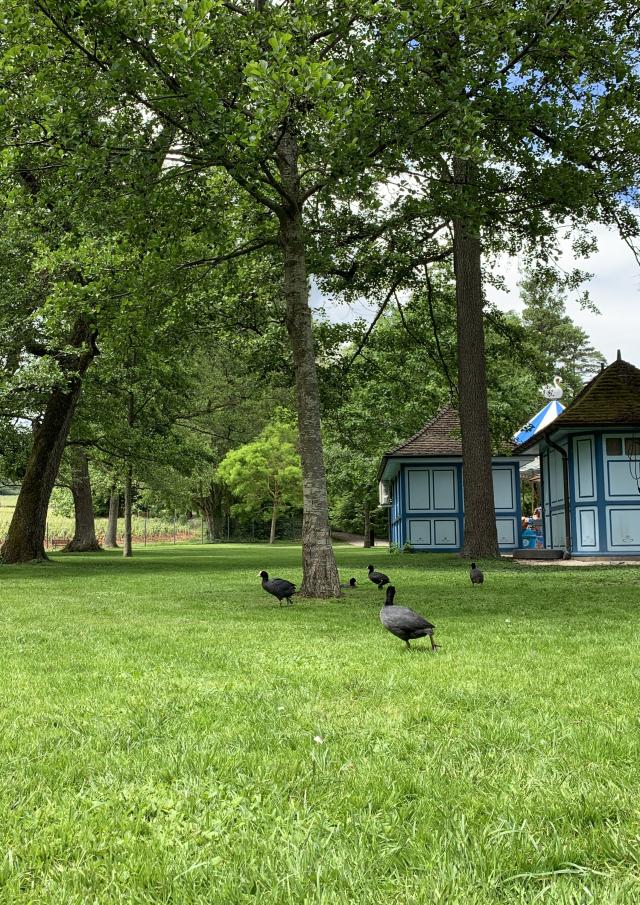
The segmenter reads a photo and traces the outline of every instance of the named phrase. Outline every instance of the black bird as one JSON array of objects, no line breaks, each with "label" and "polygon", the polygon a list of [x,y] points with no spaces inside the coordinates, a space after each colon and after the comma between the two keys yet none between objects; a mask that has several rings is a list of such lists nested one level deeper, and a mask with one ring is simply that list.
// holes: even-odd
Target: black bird
[{"label": "black bird", "polygon": [[269,579],[268,573],[264,570],[259,573],[259,576],[262,580],[262,585],[263,589],[277,598],[281,607],[283,599],[287,600],[287,604],[291,605],[291,597],[296,593],[296,585],[287,580],[280,578]]},{"label": "black bird", "polygon": [[377,585],[380,590],[385,585],[389,584],[390,578],[385,574],[380,572],[374,571],[373,565],[368,565],[368,577],[370,581]]},{"label": "black bird", "polygon": [[484,576],[482,571],[477,567],[475,562],[471,562],[470,579],[473,585],[482,584],[484,581]]},{"label": "black bird", "polygon": [[356,579],[357,578],[354,577],[350,578],[348,584],[341,584],[340,587],[342,589],[351,589],[356,587]]},{"label": "black bird", "polygon": [[380,612],[380,620],[384,627],[391,633],[405,641],[408,649],[410,649],[409,639],[415,639],[423,637],[429,637],[431,641],[431,648],[434,652],[439,648],[434,642],[433,637],[435,626],[418,613],[406,607],[396,606],[393,603],[396,588],[390,584],[387,588],[385,603]]}]

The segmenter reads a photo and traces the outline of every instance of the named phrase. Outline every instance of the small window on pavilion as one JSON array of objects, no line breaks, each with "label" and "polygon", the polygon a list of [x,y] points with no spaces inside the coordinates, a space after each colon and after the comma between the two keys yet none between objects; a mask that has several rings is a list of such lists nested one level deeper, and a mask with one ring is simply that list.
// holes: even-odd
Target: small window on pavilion
[{"label": "small window on pavilion", "polygon": [[625,454],[630,457],[640,457],[640,439],[636,438],[625,438]]},{"label": "small window on pavilion", "polygon": [[606,437],[606,452],[607,456],[621,456],[623,453],[622,437]]}]

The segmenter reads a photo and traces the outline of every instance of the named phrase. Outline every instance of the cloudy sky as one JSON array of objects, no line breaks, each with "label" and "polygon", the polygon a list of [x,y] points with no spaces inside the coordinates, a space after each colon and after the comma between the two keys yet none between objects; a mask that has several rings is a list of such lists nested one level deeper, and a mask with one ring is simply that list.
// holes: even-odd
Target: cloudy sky
[{"label": "cloudy sky", "polygon": [[[589,335],[594,346],[611,362],[620,348],[624,359],[640,367],[640,269],[631,252],[615,231],[596,225],[593,232],[597,236],[599,249],[589,260],[575,261],[567,243],[559,264],[568,271],[576,267],[593,274],[588,286],[591,299],[600,311],[599,315],[581,309],[575,301],[568,301],[567,312]],[[505,310],[521,308],[517,284],[520,278],[520,263],[518,259],[505,257],[497,265],[506,281],[507,291],[500,291],[490,288],[488,292],[489,298]],[[370,305],[363,301],[348,308],[322,297],[315,286],[312,291],[312,305],[323,304],[329,316],[336,320],[343,321],[356,317],[373,318],[378,305]]]},{"label": "cloudy sky", "polygon": [[[631,251],[614,231],[597,225],[593,230],[598,240],[598,252],[586,261],[576,261],[567,242],[559,264],[567,270],[577,267],[593,275],[588,285],[589,293],[592,301],[600,311],[599,315],[581,309],[576,301],[569,300],[567,306],[568,315],[588,333],[594,346],[611,362],[620,348],[624,359],[640,367],[640,269]],[[508,292],[489,291],[489,296],[500,308],[520,310],[517,285],[520,278],[519,261],[510,257],[500,260],[499,266],[506,280]]]}]

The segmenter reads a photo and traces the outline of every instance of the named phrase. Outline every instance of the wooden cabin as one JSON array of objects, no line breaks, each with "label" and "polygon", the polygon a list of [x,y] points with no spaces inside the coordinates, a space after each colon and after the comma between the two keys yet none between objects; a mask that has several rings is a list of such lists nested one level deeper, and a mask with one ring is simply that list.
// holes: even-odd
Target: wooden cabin
[{"label": "wooden cabin", "polygon": [[[378,474],[380,485],[380,504],[390,506],[390,541],[400,550],[409,545],[411,550],[453,552],[463,548],[464,525],[462,448],[459,415],[453,407],[447,407],[415,434],[383,457]],[[499,546],[502,551],[514,551],[520,544],[521,504],[520,500],[519,457],[492,458],[493,486]]]},{"label": "wooden cabin", "polygon": [[572,556],[640,556],[640,370],[618,356],[617,360],[597,374],[554,421],[514,448],[514,455],[539,455],[545,548],[561,550]]}]

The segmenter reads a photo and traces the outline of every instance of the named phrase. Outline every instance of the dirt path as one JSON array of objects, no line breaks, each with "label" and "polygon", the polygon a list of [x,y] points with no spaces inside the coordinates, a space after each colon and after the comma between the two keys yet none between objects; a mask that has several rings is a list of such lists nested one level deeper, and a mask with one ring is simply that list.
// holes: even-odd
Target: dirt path
[{"label": "dirt path", "polygon": [[[362,535],[352,534],[344,532],[334,531],[332,533],[332,538],[336,541],[343,542],[353,546],[364,547],[364,540]],[[388,541],[385,539],[375,539],[375,547],[388,547]]]}]

